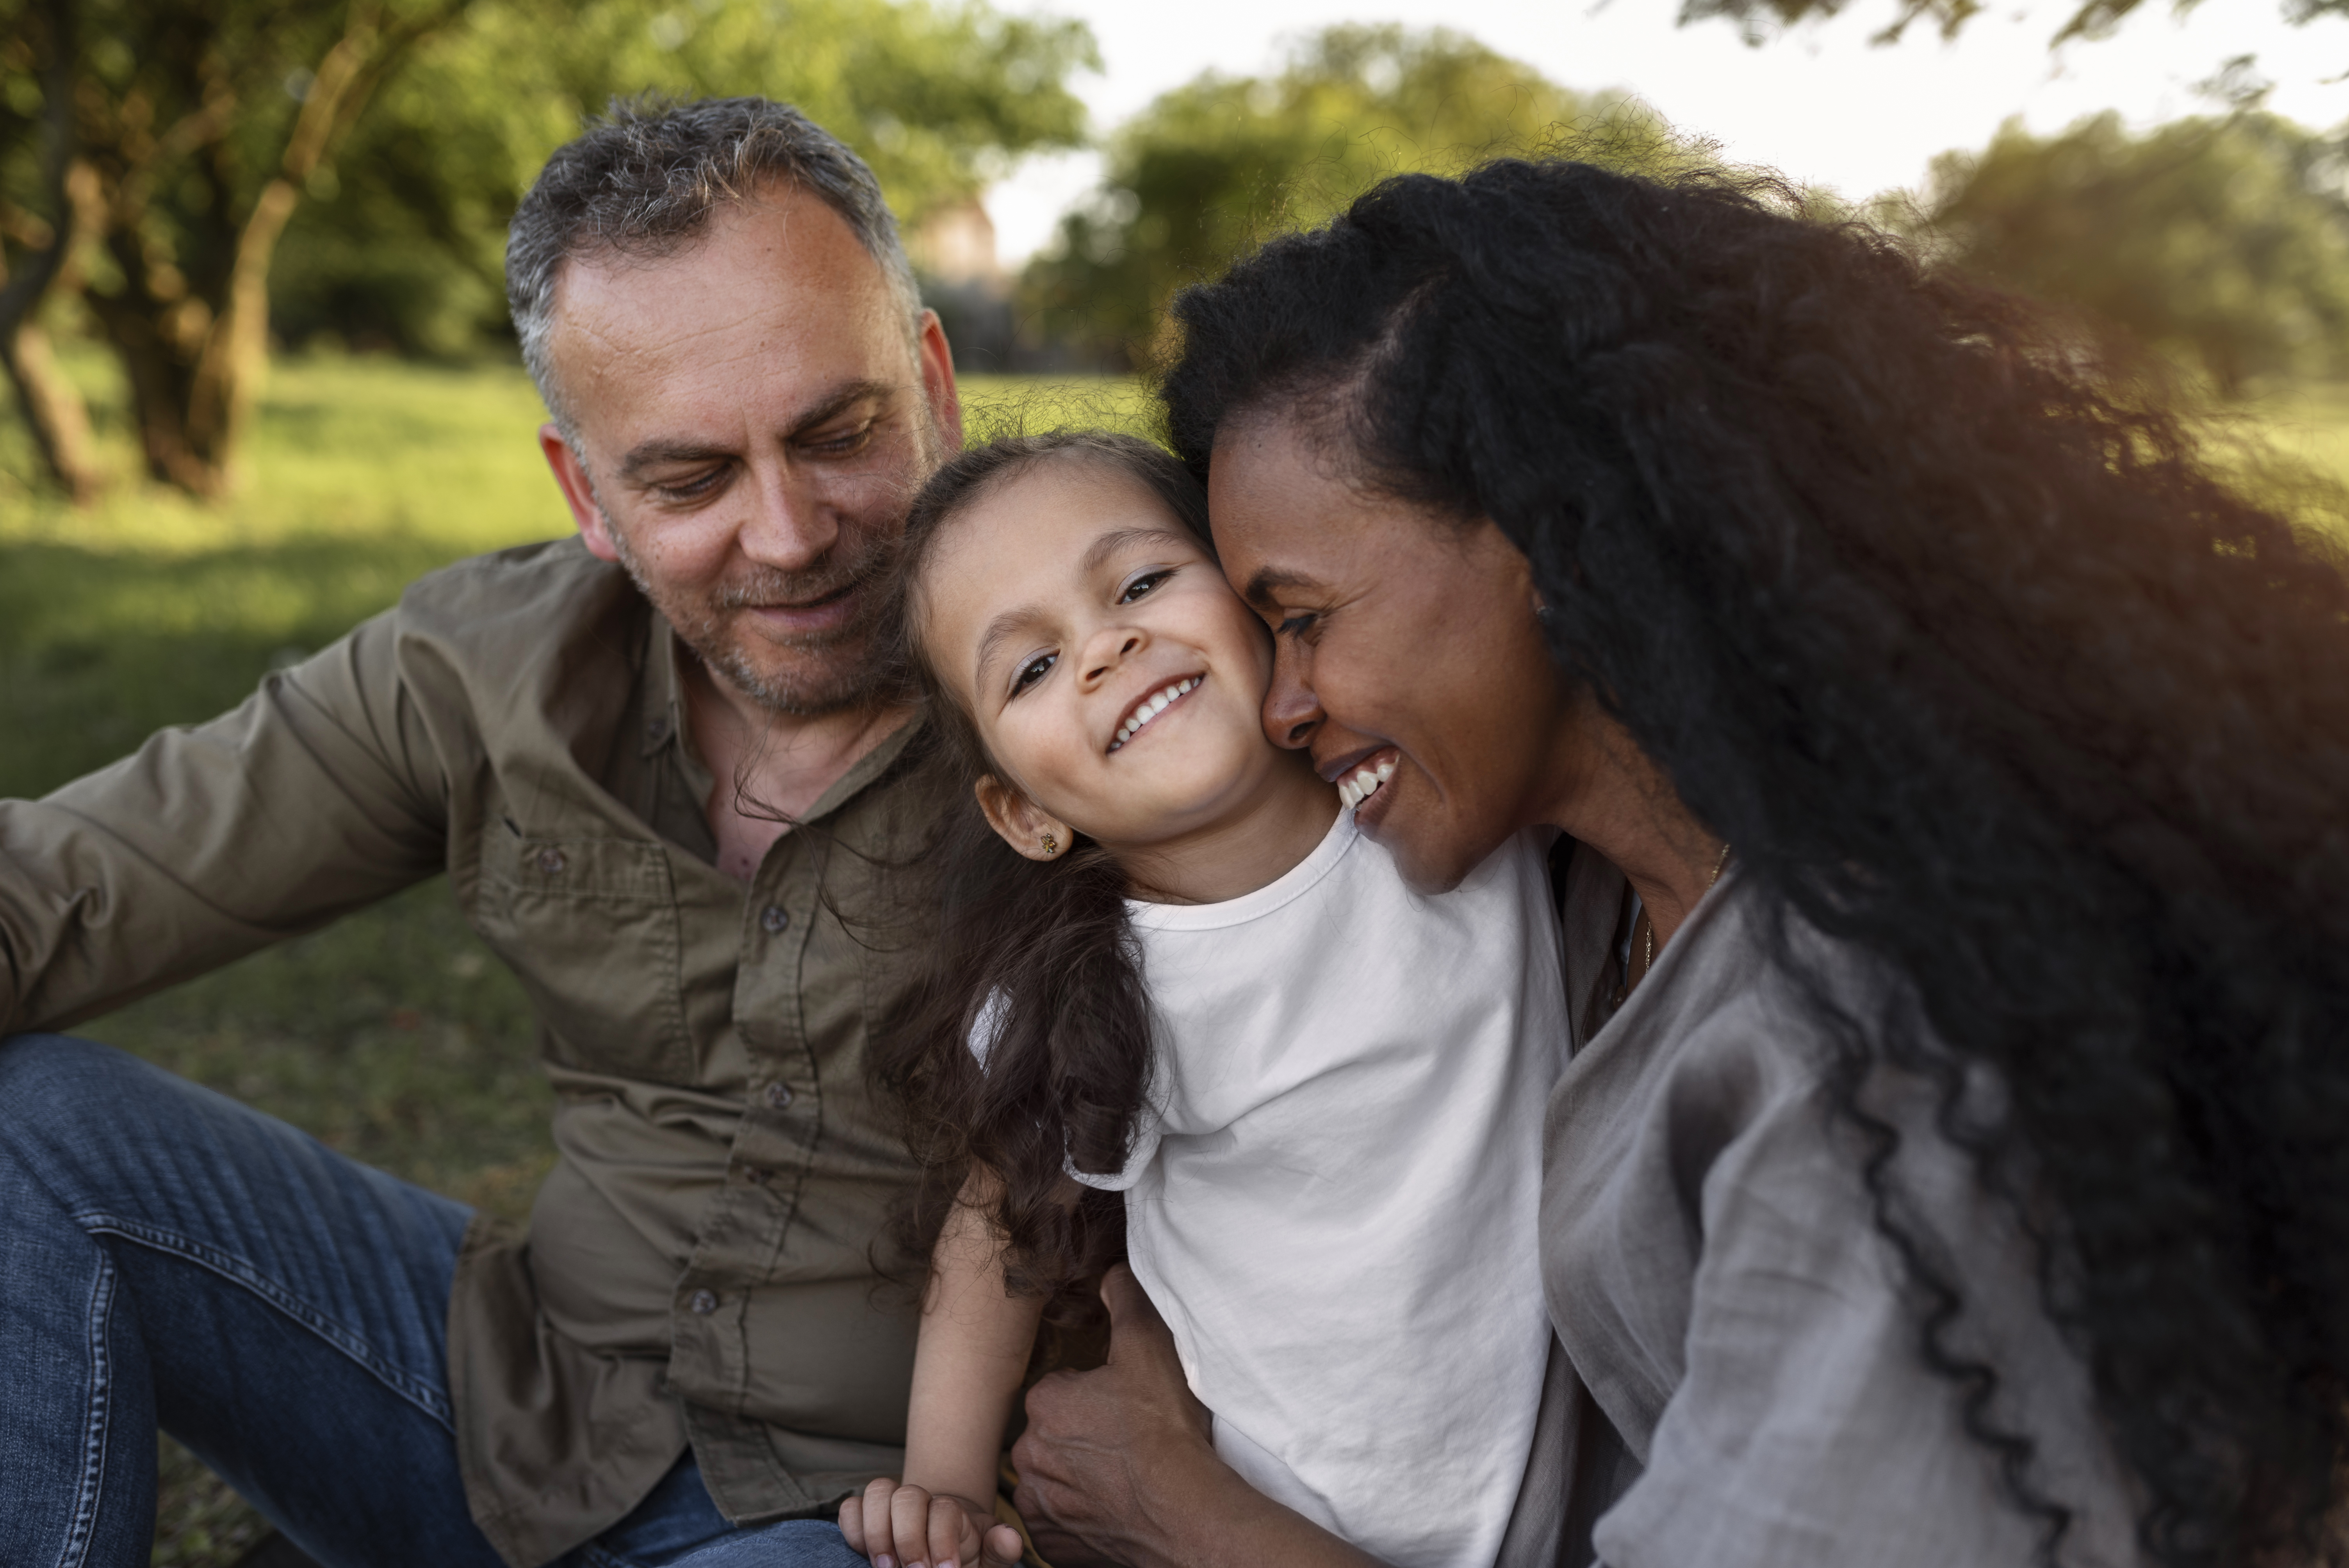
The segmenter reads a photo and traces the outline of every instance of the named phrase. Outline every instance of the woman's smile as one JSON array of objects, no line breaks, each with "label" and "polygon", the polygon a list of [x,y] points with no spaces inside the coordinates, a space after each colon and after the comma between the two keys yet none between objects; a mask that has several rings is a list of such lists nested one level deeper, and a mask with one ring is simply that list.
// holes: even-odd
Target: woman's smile
[{"label": "woman's smile", "polygon": [[1384,815],[1392,797],[1381,794],[1381,789],[1394,775],[1401,761],[1401,751],[1391,744],[1354,754],[1323,774],[1338,786],[1342,806],[1357,809],[1356,823],[1367,831]]}]

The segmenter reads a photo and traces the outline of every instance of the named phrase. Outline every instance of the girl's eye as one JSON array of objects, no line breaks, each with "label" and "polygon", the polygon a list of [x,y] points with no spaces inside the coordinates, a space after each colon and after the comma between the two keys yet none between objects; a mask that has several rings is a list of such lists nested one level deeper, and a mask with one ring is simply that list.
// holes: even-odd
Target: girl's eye
[{"label": "girl's eye", "polygon": [[1030,661],[1015,674],[1011,693],[1015,696],[1043,677],[1057,661],[1057,655],[1042,655]]},{"label": "girl's eye", "polygon": [[1130,603],[1143,596],[1174,574],[1174,568],[1147,572],[1130,583],[1117,600],[1118,604]]}]

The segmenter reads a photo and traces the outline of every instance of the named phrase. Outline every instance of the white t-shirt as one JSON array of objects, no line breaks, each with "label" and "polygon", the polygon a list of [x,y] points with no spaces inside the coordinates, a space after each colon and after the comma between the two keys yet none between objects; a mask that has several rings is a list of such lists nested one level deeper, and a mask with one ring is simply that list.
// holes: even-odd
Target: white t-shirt
[{"label": "white t-shirt", "polygon": [[1216,1450],[1261,1491],[1398,1568],[1490,1568],[1514,1507],[1532,1439],[1550,1336],[1536,1249],[1544,1105],[1568,1048],[1557,941],[1540,834],[1519,834],[1446,895],[1419,896],[1343,810],[1318,850],[1271,885],[1216,905],[1129,904],[1155,1019],[1152,1103],[1123,1172],[1078,1180],[1126,1193],[1131,1264],[1170,1325],[1193,1390],[1214,1413]]}]

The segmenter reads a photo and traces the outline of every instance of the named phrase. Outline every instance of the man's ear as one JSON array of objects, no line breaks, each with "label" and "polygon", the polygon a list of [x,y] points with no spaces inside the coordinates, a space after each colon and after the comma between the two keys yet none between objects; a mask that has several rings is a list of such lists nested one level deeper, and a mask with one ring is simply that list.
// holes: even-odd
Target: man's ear
[{"label": "man's ear", "polygon": [[1074,836],[1068,825],[1034,805],[1026,797],[988,774],[978,779],[973,789],[981,810],[993,830],[1014,850],[1029,859],[1042,861],[1053,860],[1071,847]]},{"label": "man's ear", "polygon": [[540,445],[589,553],[607,562],[617,562],[621,556],[577,453],[552,422],[541,425],[538,434]]},{"label": "man's ear", "polygon": [[955,377],[952,352],[936,311],[925,309],[917,336],[917,354],[925,395],[934,425],[949,452],[960,450],[964,441],[963,418]]}]

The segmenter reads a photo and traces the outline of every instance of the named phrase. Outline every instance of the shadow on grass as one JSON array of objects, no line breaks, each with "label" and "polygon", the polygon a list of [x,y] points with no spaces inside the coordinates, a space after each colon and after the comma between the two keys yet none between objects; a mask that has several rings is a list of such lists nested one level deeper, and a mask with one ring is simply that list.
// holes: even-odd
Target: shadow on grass
[{"label": "shadow on grass", "polygon": [[358,621],[394,602],[409,582],[448,561],[448,548],[428,541],[395,536],[374,539],[313,537],[169,556],[35,541],[0,543],[0,795],[36,795],[117,758],[164,725],[198,721],[230,708],[248,695],[271,665],[328,644]]}]

